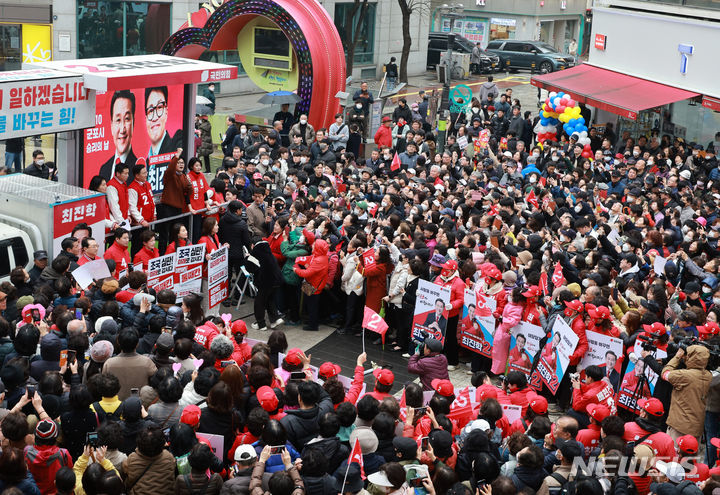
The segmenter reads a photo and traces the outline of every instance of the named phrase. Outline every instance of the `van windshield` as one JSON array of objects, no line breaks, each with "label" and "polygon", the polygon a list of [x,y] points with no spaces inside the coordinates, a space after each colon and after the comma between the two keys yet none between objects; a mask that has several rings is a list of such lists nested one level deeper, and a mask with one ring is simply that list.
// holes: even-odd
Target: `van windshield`
[{"label": "van windshield", "polygon": [[537,46],[537,47],[541,53],[557,53],[557,50],[552,46],[548,44],[544,43],[539,43],[535,45]]}]

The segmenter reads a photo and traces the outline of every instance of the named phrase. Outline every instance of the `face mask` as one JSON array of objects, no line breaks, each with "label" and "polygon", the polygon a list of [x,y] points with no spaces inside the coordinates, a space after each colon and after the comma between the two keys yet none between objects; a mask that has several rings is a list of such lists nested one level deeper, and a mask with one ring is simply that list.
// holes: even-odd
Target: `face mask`
[{"label": "face mask", "polygon": [[307,124],[307,120],[305,119],[300,119],[300,124],[303,125]]},{"label": "face mask", "polygon": [[704,294],[708,294],[712,292],[712,289],[709,287],[702,287],[702,291]]},{"label": "face mask", "polygon": [[269,165],[269,160],[267,159],[263,159],[261,162],[261,164],[265,166]]},{"label": "face mask", "polygon": [[412,215],[417,215],[418,213],[418,211],[416,210],[411,210],[410,213]]},{"label": "face mask", "polygon": [[630,252],[631,250],[631,246],[628,244],[623,244],[622,251],[625,252]]},{"label": "face mask", "polygon": [[382,201],[381,204],[382,207],[384,208],[388,206],[386,201]]},{"label": "face mask", "polygon": [[462,210],[457,210],[456,213],[456,217],[459,218],[462,216]]},{"label": "face mask", "polygon": [[684,237],[684,241],[689,243],[693,241],[693,237],[688,235],[687,235],[685,236]]},{"label": "face mask", "polygon": [[241,135],[246,135],[247,133],[247,129],[241,128],[240,131]]},{"label": "face mask", "polygon": [[373,230],[369,227],[366,227],[364,230],[366,234],[370,234],[372,231]]},{"label": "face mask", "polygon": [[580,213],[582,210],[582,206],[583,205],[579,204],[575,206],[574,209],[577,213]]},{"label": "face mask", "polygon": [[362,104],[356,104],[356,108],[358,109],[362,109]]},{"label": "face mask", "polygon": [[633,154],[634,157],[638,157],[640,153],[636,151],[634,151]]},{"label": "face mask", "polygon": [[682,233],[685,234],[691,229],[687,226],[683,226],[681,229]]},{"label": "face mask", "polygon": [[591,282],[587,279],[584,279],[582,282],[582,286],[586,288],[589,287],[590,283]]},{"label": "face mask", "polygon": [[307,158],[303,156],[304,157],[300,157],[300,163],[302,164],[306,163],[307,159]]},{"label": "face mask", "polygon": [[713,298],[713,304],[717,306],[720,306],[720,298]]},{"label": "face mask", "polygon": [[610,162],[611,158],[612,157],[607,156],[605,158],[604,156],[604,161],[606,162]]},{"label": "face mask", "polygon": [[272,169],[273,172],[278,172],[279,170],[280,169],[276,166],[273,166]]},{"label": "face mask", "polygon": [[655,163],[654,162],[653,160],[648,160],[647,165],[651,166]]},{"label": "face mask", "polygon": [[557,162],[559,159],[559,157],[557,156],[552,156],[551,159],[553,162]]},{"label": "face mask", "polygon": [[362,210],[357,209],[356,208],[355,213],[357,216],[361,216],[362,214]]},{"label": "face mask", "polygon": [[541,155],[537,152],[535,152],[531,155],[536,158],[540,156]]},{"label": "face mask", "polygon": [[473,107],[472,110],[473,113],[477,113],[479,112],[479,108],[475,107]]},{"label": "face mask", "polygon": [[469,231],[472,227],[472,224],[469,220],[468,222],[466,222],[465,226]]},{"label": "face mask", "polygon": [[625,293],[625,297],[626,299],[630,299],[635,296],[635,294],[634,292],[630,290],[626,290]]},{"label": "face mask", "polygon": [[537,181],[537,177],[534,175],[533,175],[529,178],[529,182],[532,184],[536,183]]},{"label": "face mask", "polygon": [[390,154],[384,154],[383,156],[385,160],[388,160],[392,158]]},{"label": "face mask", "polygon": [[542,258],[543,263],[548,263],[550,260],[549,256],[547,255],[543,255]]},{"label": "face mask", "polygon": [[39,160],[38,159],[36,163],[39,165],[43,165],[44,164],[44,160],[42,159]]}]

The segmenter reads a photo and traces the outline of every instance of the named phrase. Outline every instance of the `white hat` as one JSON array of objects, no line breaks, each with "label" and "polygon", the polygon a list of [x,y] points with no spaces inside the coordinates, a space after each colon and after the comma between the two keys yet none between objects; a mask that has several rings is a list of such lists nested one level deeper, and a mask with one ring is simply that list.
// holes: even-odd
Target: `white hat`
[{"label": "white hat", "polygon": [[655,464],[656,469],[667,477],[669,481],[675,483],[679,483],[683,481],[685,477],[685,471],[683,467],[678,463],[674,462],[665,462],[658,460]]},{"label": "white hat", "polygon": [[255,450],[250,444],[244,444],[237,447],[234,454],[234,460],[239,461],[246,462],[252,459],[257,458],[257,454]]},{"label": "white hat", "polygon": [[690,180],[691,176],[691,172],[688,170],[682,170],[679,174],[679,176],[686,180]]},{"label": "white hat", "polygon": [[380,487],[393,487],[393,484],[389,481],[385,472],[383,471],[378,471],[373,473],[368,476],[368,481],[373,484]]},{"label": "white hat", "polygon": [[485,419],[479,419],[469,422],[463,430],[464,433],[467,434],[475,430],[487,431],[491,429],[490,425]]}]

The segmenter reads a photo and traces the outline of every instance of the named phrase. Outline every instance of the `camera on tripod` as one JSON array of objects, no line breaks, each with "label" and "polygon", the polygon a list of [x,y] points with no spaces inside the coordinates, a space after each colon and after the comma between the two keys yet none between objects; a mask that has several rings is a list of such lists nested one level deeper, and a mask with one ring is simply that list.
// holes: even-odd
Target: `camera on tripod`
[{"label": "camera on tripod", "polygon": [[648,352],[653,352],[657,351],[657,346],[653,343],[656,339],[660,338],[660,335],[656,333],[644,334],[646,333],[642,333],[637,336],[637,340],[641,342],[642,349]]}]

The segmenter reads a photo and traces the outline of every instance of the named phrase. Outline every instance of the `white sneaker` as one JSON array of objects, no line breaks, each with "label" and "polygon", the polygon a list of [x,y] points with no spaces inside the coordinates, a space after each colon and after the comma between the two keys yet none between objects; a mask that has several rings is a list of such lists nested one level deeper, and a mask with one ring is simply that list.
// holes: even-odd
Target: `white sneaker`
[{"label": "white sneaker", "polygon": [[447,369],[449,370],[447,371],[454,371],[458,368],[454,365],[448,365]]},{"label": "white sneaker", "polygon": [[469,370],[468,369],[465,373],[467,374],[465,375],[472,375],[474,374],[473,371]]},{"label": "white sneaker", "polygon": [[409,359],[411,357],[409,353],[403,353],[402,356],[404,358]]},{"label": "white sneaker", "polygon": [[269,328],[274,329],[284,323],[284,321],[282,318],[278,318],[277,320],[269,324]]},{"label": "white sneaker", "polygon": [[267,327],[263,326],[264,327],[260,328],[257,322],[251,324],[251,328],[254,330],[266,331],[267,329]]}]

